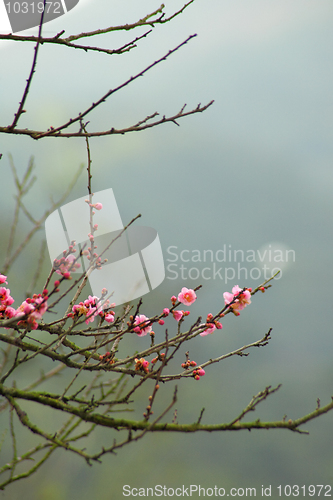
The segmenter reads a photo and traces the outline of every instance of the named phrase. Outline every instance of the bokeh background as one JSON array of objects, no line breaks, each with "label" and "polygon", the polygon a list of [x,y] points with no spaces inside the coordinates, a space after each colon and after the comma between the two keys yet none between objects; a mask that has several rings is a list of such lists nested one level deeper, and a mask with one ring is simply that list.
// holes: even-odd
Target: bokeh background
[{"label": "bokeh background", "polygon": [[[158,230],[167,266],[170,246],[177,247],[180,265],[180,251],[234,249],[245,251],[270,249],[293,250],[296,258],[281,263],[282,275],[267,293],[258,295],[238,319],[229,315],[223,322],[223,330],[194,342],[189,355],[199,362],[261,338],[272,326],[272,340],[266,348],[252,350],[248,357],[232,358],[210,368],[198,384],[188,379],[179,384],[178,422],[193,422],[205,406],[204,423],[228,422],[249,403],[251,397],[269,385],[283,384],[281,390],[261,405],[251,417],[264,419],[296,418],[315,410],[317,397],[326,405],[333,394],[332,381],[332,191],[333,187],[332,98],[333,6],[331,0],[197,0],[172,22],[158,27],[133,50],[121,56],[86,53],[55,46],[41,46],[37,68],[20,127],[39,128],[61,125],[108,91],[153,62],[195,32],[198,36],[147,74],[113,96],[90,116],[89,130],[126,127],[157,111],[168,116],[177,113],[186,102],[189,109],[216,100],[206,112],[179,120],[180,127],[170,123],[144,132],[91,139],[94,192],[112,186],[124,223],[141,212],[141,224]],[[121,499],[123,485],[148,488],[160,484],[172,488],[194,484],[209,487],[240,488],[255,487],[260,498],[261,487],[272,485],[272,498],[277,498],[277,485],[333,484],[332,413],[305,425],[311,435],[302,435],[281,430],[187,435],[151,435],[90,468],[78,458],[59,451],[32,477],[9,487],[0,498],[51,499]],[[34,139],[4,135],[0,138],[1,166],[1,252],[4,256],[13,210],[14,182],[10,172],[8,154],[12,155],[16,168],[22,177],[32,154],[38,180],[28,197],[32,212],[39,217],[52,199],[59,199],[80,164],[86,162],[86,148],[82,139]],[[67,35],[138,20],[160,6],[152,0],[83,1],[67,15],[44,26],[50,36],[64,29]],[[245,279],[245,272],[234,280],[217,279],[176,279],[167,269],[165,282],[143,300],[146,315],[169,305],[169,297],[184,287],[204,285],[191,309],[192,318],[220,309],[223,292],[235,285],[256,287],[263,279]],[[11,122],[24,88],[33,56],[33,44],[0,42],[1,126]],[[22,283],[28,288],[44,234],[42,229],[23,257],[19,259],[9,275],[11,291],[19,304],[23,297]],[[103,36],[90,43],[115,48],[134,37],[132,32],[120,32]],[[86,194],[87,178],[83,172],[68,201]],[[167,0],[165,11],[169,15],[183,6],[183,1]],[[146,392],[136,398],[138,419],[146,404]],[[105,431],[96,434],[97,445],[114,438]],[[208,263],[182,264],[202,270]],[[172,395],[172,386],[163,395],[166,404]],[[257,263],[242,263],[249,270],[262,265]],[[23,377],[36,377],[33,365]],[[237,269],[237,262],[215,263]],[[41,282],[47,277],[49,262],[43,268]],[[24,235],[29,223],[22,220],[20,230]],[[23,450],[30,438],[22,434]],[[8,421],[1,420],[2,429],[8,428]]]}]

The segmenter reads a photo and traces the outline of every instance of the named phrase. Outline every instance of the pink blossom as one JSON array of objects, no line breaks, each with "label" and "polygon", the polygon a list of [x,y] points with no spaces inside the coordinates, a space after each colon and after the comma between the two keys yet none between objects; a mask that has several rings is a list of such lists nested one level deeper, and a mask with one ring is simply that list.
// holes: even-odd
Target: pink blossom
[{"label": "pink blossom", "polygon": [[199,368],[193,371],[193,373],[195,380],[200,380],[200,377],[205,375],[205,370],[202,369],[200,365]]},{"label": "pink blossom", "polygon": [[148,361],[143,358],[137,359],[139,358],[135,358],[135,370],[138,371],[142,370],[146,372],[147,374],[149,371],[149,367],[148,369],[149,363],[149,361]]},{"label": "pink blossom", "polygon": [[102,306],[98,296],[90,296],[89,294],[88,299],[87,298],[84,302],[85,305],[95,311],[95,315],[102,311]]},{"label": "pink blossom", "polygon": [[15,317],[17,314],[16,310],[13,307],[10,306],[6,307],[6,308],[4,312],[5,316],[10,319],[11,318]]},{"label": "pink blossom", "polygon": [[25,301],[20,305],[21,306],[17,309],[21,311],[26,315],[27,315],[34,311],[34,309],[33,305],[26,301]]},{"label": "pink blossom", "polygon": [[142,366],[145,371],[147,371],[148,365],[149,365],[149,361],[145,360],[142,362]]},{"label": "pink blossom", "polygon": [[88,300],[87,298],[84,302],[80,302],[78,305],[74,305],[72,308],[73,313],[70,313],[69,316],[73,318],[75,314],[77,316],[81,316],[83,315],[87,317],[85,321],[87,325],[89,322],[93,322],[96,316],[102,312],[102,307],[98,297],[89,295]]},{"label": "pink blossom", "polygon": [[8,284],[7,280],[6,282],[7,276],[3,275],[2,275],[0,272],[0,284],[4,284],[2,283]]},{"label": "pink blossom", "polygon": [[176,310],[172,311],[173,316],[176,321],[179,322],[182,318],[184,315],[184,311],[183,311]]},{"label": "pink blossom", "polygon": [[167,316],[170,314],[170,310],[168,308],[164,308],[163,311],[164,315]]},{"label": "pink blossom", "polygon": [[234,300],[236,296],[238,298],[230,306],[230,307],[236,315],[239,315],[239,311],[243,310],[247,305],[251,304],[251,292],[247,289],[243,290],[237,285],[232,288],[232,293],[226,292],[223,295],[226,305],[230,304]]},{"label": "pink blossom", "polygon": [[214,323],[208,323],[206,324],[207,328],[204,331],[200,333],[200,336],[205,336],[209,334],[213,333],[216,328],[216,327]]},{"label": "pink blossom", "polygon": [[96,203],[92,205],[96,210],[101,210],[103,207],[102,203]]},{"label": "pink blossom", "polygon": [[46,298],[48,297],[44,297],[40,295],[36,296],[33,297],[34,301],[34,312],[31,314],[33,315],[35,319],[41,319],[42,317],[45,313],[47,309],[47,303]]},{"label": "pink blossom", "polygon": [[88,313],[88,308],[83,304],[85,303],[81,302],[77,305],[74,305],[72,308],[73,313],[79,316],[82,315],[87,315]]},{"label": "pink blossom", "polygon": [[107,322],[110,323],[114,322],[114,315],[113,315],[109,313],[105,314],[105,317],[104,317]]},{"label": "pink blossom", "polygon": [[27,315],[35,319],[41,319],[43,315],[47,309],[47,303],[46,298],[39,294],[40,295],[35,294],[32,299],[30,298],[26,299],[21,305],[16,312],[22,312]]},{"label": "pink blossom", "polygon": [[184,304],[185,305],[190,305],[194,303],[197,297],[194,291],[194,290],[183,287],[181,291],[178,295],[178,301]]},{"label": "pink blossom", "polygon": [[18,322],[18,325],[27,327],[31,330],[35,330],[38,328],[38,324],[35,320],[41,319],[43,314],[47,311],[47,295],[34,294],[32,298],[27,298],[19,307],[16,311],[15,316],[18,317],[26,315],[28,317]]},{"label": "pink blossom", "polygon": [[73,272],[80,267],[80,263],[76,262],[75,261],[75,257],[72,253],[66,257],[63,257],[59,260],[56,259],[54,262],[54,268],[56,269],[56,273],[60,275],[63,275],[67,280],[70,276],[70,272]]},{"label": "pink blossom", "polygon": [[138,336],[141,337],[146,335],[152,331],[152,326],[149,324],[146,323],[150,320],[144,315],[137,315],[135,318],[134,324],[140,329],[140,333],[138,333]]},{"label": "pink blossom", "polygon": [[84,302],[85,307],[88,309],[87,315],[86,313],[87,319],[85,320],[86,324],[89,324],[89,322],[93,322],[95,318],[102,310],[101,304],[98,297],[96,296],[90,296],[89,294],[88,300],[87,298]]},{"label": "pink blossom", "polygon": [[225,305],[227,305],[234,299],[234,295],[233,294],[228,292],[224,292],[223,295],[225,303]]},{"label": "pink blossom", "polygon": [[14,301],[14,300],[10,295],[10,290],[4,287],[0,287],[0,305],[6,306],[10,306]]}]

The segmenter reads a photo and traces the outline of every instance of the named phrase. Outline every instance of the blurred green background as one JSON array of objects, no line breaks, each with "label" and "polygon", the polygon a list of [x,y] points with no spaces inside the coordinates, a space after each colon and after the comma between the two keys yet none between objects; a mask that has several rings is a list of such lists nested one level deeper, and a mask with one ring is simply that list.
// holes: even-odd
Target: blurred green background
[{"label": "blurred green background", "polygon": [[[90,115],[89,130],[127,127],[157,111],[168,116],[177,113],[185,102],[190,109],[214,99],[216,103],[204,113],[179,120],[180,128],[170,123],[144,132],[92,139],[93,191],[113,188],[124,224],[141,212],[140,223],[158,230],[165,259],[171,258],[167,248],[176,245],[178,254],[183,250],[224,249],[260,250],[274,248],[295,250],[295,261],[283,267],[282,277],[237,318],[228,315],[223,322],[223,330],[194,341],[189,356],[199,362],[261,338],[272,327],[272,340],[267,348],[252,350],[248,357],[229,359],[208,369],[199,383],[187,379],[179,383],[178,422],[193,422],[205,406],[203,423],[227,422],[235,417],[261,389],[282,383],[282,389],[257,408],[254,418],[278,420],[286,413],[289,418],[297,418],[315,409],[317,397],[326,405],[332,395],[332,305],[330,287],[332,276],[332,90],[333,6],[330,0],[248,0],[196,0],[184,13],[170,23],[157,27],[129,53],[119,56],[87,53],[54,46],[42,46],[34,79],[20,127],[38,128],[61,125],[107,92],[160,57],[195,32],[199,36],[139,80],[119,92]],[[187,435],[151,435],[90,468],[80,459],[60,450],[32,477],[9,487],[0,497],[31,500],[86,499],[93,497],[103,500],[123,498],[122,487],[184,486],[255,488],[272,485],[272,498],[278,498],[276,485],[333,484],[332,417],[331,413],[306,425],[309,437],[281,430]],[[41,216],[51,197],[58,200],[80,164],[87,161],[84,140],[46,139],[38,141],[23,137],[1,135],[1,253],[5,251],[12,215],[14,183],[10,173],[8,152],[21,176],[33,154],[38,181],[28,197],[35,217]],[[65,28],[66,35],[136,21],[160,6],[151,0],[85,1],[65,16],[44,26],[49,37]],[[203,283],[198,300],[191,308],[191,319],[220,309],[223,293],[235,285],[256,287],[262,280],[251,279],[225,283],[222,279],[177,279],[167,271],[165,282],[144,298],[143,312],[148,315],[168,306],[170,296],[185,286],[192,288]],[[33,44],[0,42],[1,126],[11,122],[24,88],[33,56]],[[9,275],[10,288],[18,306],[33,275],[43,234],[41,230],[23,257],[19,259]],[[114,49],[144,31],[119,32],[90,41]],[[86,194],[87,179],[83,172],[68,201]],[[114,440],[113,432],[97,432],[91,446]],[[138,419],[146,405],[147,395],[144,391],[136,399]],[[183,6],[182,1],[169,0],[164,11],[169,15]],[[40,367],[29,366],[31,372],[22,371],[23,380],[34,379]],[[32,437],[23,433],[22,451],[32,443]],[[165,405],[169,402],[173,387],[164,389]],[[48,274],[49,264],[45,262],[40,285]],[[8,420],[0,419],[1,432],[8,428]],[[48,423],[60,416],[45,412]],[[29,225],[21,220],[22,235]]]}]

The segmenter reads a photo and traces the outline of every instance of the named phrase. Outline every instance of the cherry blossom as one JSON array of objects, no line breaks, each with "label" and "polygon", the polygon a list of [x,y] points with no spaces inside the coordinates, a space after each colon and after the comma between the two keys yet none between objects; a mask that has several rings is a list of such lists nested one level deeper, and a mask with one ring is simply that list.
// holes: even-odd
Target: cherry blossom
[{"label": "cherry blossom", "polygon": [[[87,317],[85,321],[86,323],[93,322],[96,316],[100,314],[104,315],[102,308],[101,303],[98,296],[90,296],[85,301],[73,306],[72,309],[73,312],[68,314],[68,316],[73,318],[78,317],[83,315]],[[112,322],[114,319],[111,321],[111,316],[108,322]],[[112,314],[109,315],[112,316]]]},{"label": "cherry blossom", "polygon": [[110,313],[106,313],[104,317],[106,322],[110,323],[114,322],[114,315]]},{"label": "cherry blossom", "polygon": [[232,293],[226,292],[223,295],[226,305],[230,304],[234,300],[235,300],[230,306],[235,315],[240,315],[239,311],[243,310],[247,305],[251,304],[251,293],[249,289],[243,290],[237,285],[232,288]]},{"label": "cherry blossom", "polygon": [[80,263],[76,262],[75,261],[76,258],[72,253],[66,257],[62,257],[61,259],[55,259],[53,265],[56,270],[56,274],[62,275],[67,279],[71,278],[70,277],[70,272],[73,272],[80,267]]},{"label": "cherry blossom", "polygon": [[184,315],[184,311],[183,311],[176,310],[172,311],[173,316],[176,321],[179,322],[182,318]]},{"label": "cherry blossom", "polygon": [[214,323],[208,323],[206,324],[206,328],[202,333],[201,331],[200,336],[205,336],[209,334],[212,334],[216,328],[216,327]]},{"label": "cherry blossom", "polygon": [[134,330],[138,335],[140,337],[144,336],[151,332],[153,327],[149,324],[146,323],[150,320],[146,316],[142,314],[143,315],[137,315],[135,318],[134,325],[135,323],[136,327]]},{"label": "cherry blossom", "polygon": [[8,289],[5,287],[0,287],[0,305],[3,306],[10,306],[14,301],[14,300],[10,295],[10,289]]},{"label": "cherry blossom", "polygon": [[190,305],[194,303],[197,297],[194,291],[194,290],[183,287],[181,291],[178,295],[178,301],[184,304],[185,305]]},{"label": "cherry blossom", "polygon": [[19,318],[22,317],[27,316],[27,318],[23,319],[18,322],[18,326],[23,326],[29,328],[27,329],[35,330],[38,328],[38,324],[36,320],[40,320],[47,310],[47,290],[44,290],[43,294],[34,294],[32,298],[28,298],[24,301],[22,303],[16,311],[15,316]]},{"label": "cherry blossom", "polygon": [[7,276],[3,275],[2,275],[0,272],[0,284],[8,284],[7,280],[6,282]]},{"label": "cherry blossom", "polygon": [[150,372],[148,367],[149,365],[149,361],[148,361],[143,358],[137,359],[139,358],[135,358],[135,364],[136,362],[135,369],[137,371],[143,370],[146,373]]}]

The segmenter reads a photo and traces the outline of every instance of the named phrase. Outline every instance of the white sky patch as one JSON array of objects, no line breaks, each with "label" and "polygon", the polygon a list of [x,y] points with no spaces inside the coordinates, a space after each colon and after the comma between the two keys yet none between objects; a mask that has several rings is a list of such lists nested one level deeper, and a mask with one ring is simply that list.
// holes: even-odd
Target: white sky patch
[{"label": "white sky patch", "polygon": [[[0,2],[0,33],[4,33],[4,34],[13,32],[10,24],[5,6],[5,5],[2,0]],[[1,42],[0,47],[2,44]]]},{"label": "white sky patch", "polygon": [[198,28],[200,35],[204,35],[203,30],[209,32],[207,37],[201,36],[201,40],[207,49],[204,39],[209,40],[209,44],[228,45],[233,42],[243,44],[262,43],[280,36],[285,36],[286,32],[294,30],[296,26],[303,27],[310,23],[312,24],[326,17],[328,12],[332,13],[332,3],[324,0],[318,9],[318,2],[311,0],[305,2],[301,0],[295,0],[291,2],[287,0],[271,1],[253,0],[247,3],[242,0],[224,1],[219,0],[211,9],[215,15],[206,16],[208,21],[200,25],[204,30]]},{"label": "white sky patch", "polygon": [[264,266],[265,264],[271,272],[278,267],[281,271],[284,271],[293,264],[296,260],[296,254],[294,250],[293,250],[284,243],[275,241],[273,241],[263,245],[262,247],[257,250],[257,260]]}]

